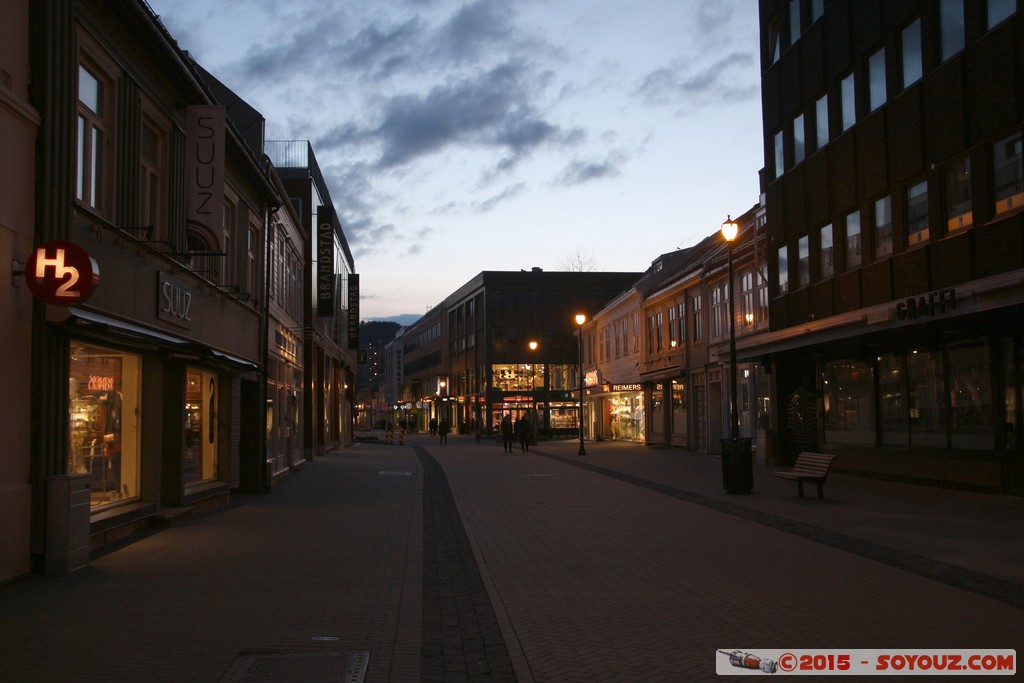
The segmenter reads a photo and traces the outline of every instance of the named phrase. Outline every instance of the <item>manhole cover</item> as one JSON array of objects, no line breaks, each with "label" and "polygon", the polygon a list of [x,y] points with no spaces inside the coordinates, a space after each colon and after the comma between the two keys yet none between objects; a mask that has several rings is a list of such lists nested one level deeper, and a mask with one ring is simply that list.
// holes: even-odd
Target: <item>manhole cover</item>
[{"label": "manhole cover", "polygon": [[219,683],[363,683],[370,654],[365,651],[305,651],[247,652],[240,655],[221,679]]},{"label": "manhole cover", "polygon": [[413,472],[409,471],[379,471],[378,474],[380,476],[411,476]]}]

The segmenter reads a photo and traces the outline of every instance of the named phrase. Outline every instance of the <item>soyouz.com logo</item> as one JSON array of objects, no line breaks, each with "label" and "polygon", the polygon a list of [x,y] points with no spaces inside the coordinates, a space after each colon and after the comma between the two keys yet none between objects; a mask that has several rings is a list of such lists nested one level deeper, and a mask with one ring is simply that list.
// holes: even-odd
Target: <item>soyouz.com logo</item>
[{"label": "soyouz.com logo", "polygon": [[936,649],[878,650],[862,649],[806,650],[718,649],[716,653],[716,674],[721,675],[771,675],[777,673],[793,673],[803,675],[933,675],[1016,675],[1016,651],[1012,649]]}]

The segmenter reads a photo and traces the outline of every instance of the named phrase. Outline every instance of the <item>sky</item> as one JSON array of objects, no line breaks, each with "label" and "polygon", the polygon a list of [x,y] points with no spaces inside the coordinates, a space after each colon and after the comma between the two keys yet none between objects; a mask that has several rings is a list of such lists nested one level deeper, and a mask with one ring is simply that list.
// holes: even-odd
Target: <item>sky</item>
[{"label": "sky", "polygon": [[763,165],[756,0],[220,0],[147,0],[181,48],[265,117],[267,140],[309,140],[324,175],[360,275],[361,319],[384,319],[405,314],[421,315],[484,270],[575,269],[643,272],[661,254],[693,245],[719,228],[727,214],[740,215],[759,202],[758,171]]}]

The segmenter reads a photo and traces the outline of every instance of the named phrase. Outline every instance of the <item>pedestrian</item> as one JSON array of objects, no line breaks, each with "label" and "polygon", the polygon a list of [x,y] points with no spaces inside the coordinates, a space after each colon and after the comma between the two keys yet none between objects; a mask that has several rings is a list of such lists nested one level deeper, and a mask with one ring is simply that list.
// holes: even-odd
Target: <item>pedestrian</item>
[{"label": "pedestrian", "polygon": [[530,426],[528,421],[525,417],[521,416],[516,420],[515,427],[515,432],[520,443],[522,452],[528,452],[528,448],[530,432]]},{"label": "pedestrian", "polygon": [[502,417],[500,429],[505,453],[512,453],[512,449],[514,434],[513,422],[510,413],[507,413]]},{"label": "pedestrian", "polygon": [[447,436],[450,430],[449,424],[446,418],[442,418],[437,426],[437,430],[440,436],[439,444],[447,444]]},{"label": "pedestrian", "polygon": [[429,423],[429,427],[430,435],[432,436],[436,435],[438,428],[438,420],[432,417]]}]

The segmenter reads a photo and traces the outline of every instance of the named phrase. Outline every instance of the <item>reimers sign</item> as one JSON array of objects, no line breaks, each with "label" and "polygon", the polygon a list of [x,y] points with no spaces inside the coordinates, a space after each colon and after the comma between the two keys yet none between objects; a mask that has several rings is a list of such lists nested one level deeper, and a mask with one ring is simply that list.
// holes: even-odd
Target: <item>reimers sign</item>
[{"label": "reimers sign", "polygon": [[27,262],[24,274],[29,289],[35,297],[49,304],[60,306],[70,306],[82,303],[94,292],[99,282],[99,269],[95,260],[82,248],[76,244],[65,241],[52,241],[44,244],[33,251]]}]

